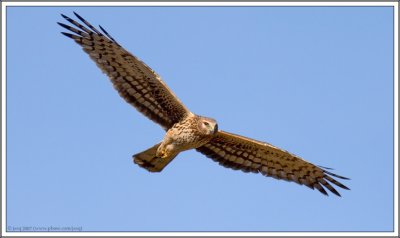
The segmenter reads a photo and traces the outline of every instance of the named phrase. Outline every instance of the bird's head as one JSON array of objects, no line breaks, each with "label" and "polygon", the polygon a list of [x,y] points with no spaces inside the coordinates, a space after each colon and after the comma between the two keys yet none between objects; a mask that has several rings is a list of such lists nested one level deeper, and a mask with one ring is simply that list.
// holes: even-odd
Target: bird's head
[{"label": "bird's head", "polygon": [[218,126],[217,121],[211,118],[204,117],[200,117],[198,126],[201,132],[202,132],[207,135],[212,135],[218,132]]}]

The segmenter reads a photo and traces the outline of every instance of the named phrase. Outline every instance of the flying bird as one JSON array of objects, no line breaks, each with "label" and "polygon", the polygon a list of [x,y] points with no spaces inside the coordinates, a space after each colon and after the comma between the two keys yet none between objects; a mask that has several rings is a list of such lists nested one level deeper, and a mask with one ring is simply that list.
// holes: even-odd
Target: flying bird
[{"label": "flying bird", "polygon": [[297,156],[270,144],[220,130],[215,119],[197,115],[188,110],[185,106],[167,86],[162,80],[159,75],[143,62],[126,50],[100,26],[101,32],[74,11],[75,16],[83,23],[80,23],[62,14],[60,15],[73,26],[58,22],[59,25],[72,33],[62,32],[62,34],[74,40],[109,78],[121,97],[144,115],[161,126],[166,132],[162,141],[148,149],[132,156],[134,163],[151,172],[160,172],[182,151],[194,149],[217,162],[225,167],[246,172],[260,173],[267,176],[288,181],[292,181],[310,188],[319,190],[323,194],[328,195],[324,187],[336,195],[341,196],[331,184],[347,190],[350,189],[335,179],[349,179],[328,171],[329,168],[315,165]]}]

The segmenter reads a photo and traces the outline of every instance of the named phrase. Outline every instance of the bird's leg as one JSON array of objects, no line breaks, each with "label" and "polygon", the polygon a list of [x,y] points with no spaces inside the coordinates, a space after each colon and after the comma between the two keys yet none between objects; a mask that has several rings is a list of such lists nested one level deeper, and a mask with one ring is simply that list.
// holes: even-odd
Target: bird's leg
[{"label": "bird's leg", "polygon": [[162,143],[158,148],[156,154],[157,157],[160,158],[164,158],[168,157],[167,148],[167,146]]},{"label": "bird's leg", "polygon": [[170,134],[171,134],[171,130],[169,130],[166,134],[166,135],[157,150],[156,155],[159,158],[164,158],[168,157],[171,153],[173,149],[173,140]]}]

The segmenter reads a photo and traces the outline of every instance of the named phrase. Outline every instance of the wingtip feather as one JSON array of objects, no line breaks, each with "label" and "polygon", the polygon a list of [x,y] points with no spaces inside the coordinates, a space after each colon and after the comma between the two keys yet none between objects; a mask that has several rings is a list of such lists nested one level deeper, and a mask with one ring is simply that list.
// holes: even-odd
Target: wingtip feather
[{"label": "wingtip feather", "polygon": [[73,14],[78,18],[83,21],[86,21],[82,18],[84,17],[82,17],[77,13],[74,11],[73,10]]},{"label": "wingtip feather", "polygon": [[67,20],[69,21],[73,20],[71,18],[63,14],[61,14],[62,17]]},{"label": "wingtip feather", "polygon": [[57,24],[66,29],[70,30],[71,28],[71,27],[63,23],[59,22],[57,22]]},{"label": "wingtip feather", "polygon": [[60,33],[70,38],[75,40],[79,38],[79,37],[73,34],[65,32],[62,32]]},{"label": "wingtip feather", "polygon": [[346,180],[350,180],[352,179],[342,176],[338,175],[334,173],[324,170],[323,171],[323,172],[332,176],[342,179]]}]

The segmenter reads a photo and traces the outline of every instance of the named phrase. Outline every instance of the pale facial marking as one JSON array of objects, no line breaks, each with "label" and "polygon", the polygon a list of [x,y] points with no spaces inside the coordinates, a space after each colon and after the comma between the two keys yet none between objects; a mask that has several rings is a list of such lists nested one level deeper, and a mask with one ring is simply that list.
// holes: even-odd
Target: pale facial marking
[{"label": "pale facial marking", "polygon": [[201,131],[202,132],[208,135],[212,135],[216,133],[218,131],[218,127],[217,123],[214,119],[208,118],[204,118],[204,117],[200,119],[199,124],[199,128]]}]

